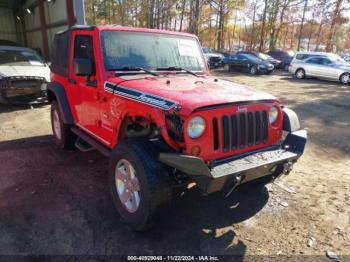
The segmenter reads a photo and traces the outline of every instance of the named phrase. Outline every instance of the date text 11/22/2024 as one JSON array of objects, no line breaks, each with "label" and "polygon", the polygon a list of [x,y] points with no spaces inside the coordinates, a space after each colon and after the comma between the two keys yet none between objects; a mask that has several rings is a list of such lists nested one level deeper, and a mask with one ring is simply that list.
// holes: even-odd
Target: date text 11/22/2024
[{"label": "date text 11/22/2024", "polygon": [[165,256],[127,256],[127,260],[130,261],[220,261],[219,257],[215,256],[200,255],[196,256],[174,256],[169,255]]}]

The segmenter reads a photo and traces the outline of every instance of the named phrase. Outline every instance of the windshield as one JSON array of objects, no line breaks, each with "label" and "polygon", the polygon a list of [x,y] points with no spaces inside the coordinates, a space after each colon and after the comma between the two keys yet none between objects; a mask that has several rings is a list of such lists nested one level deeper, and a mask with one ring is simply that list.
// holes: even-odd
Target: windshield
[{"label": "windshield", "polygon": [[244,56],[248,58],[250,60],[254,62],[258,62],[257,63],[262,61],[262,60],[253,55],[249,54],[244,54]]},{"label": "windshield", "polygon": [[347,62],[343,59],[340,57],[334,56],[332,57],[328,57],[328,58],[331,62],[333,64],[347,64]]},{"label": "windshield", "polygon": [[137,67],[152,70],[159,68],[176,67],[194,71],[201,71],[205,70],[205,64],[202,57],[200,48],[196,39],[187,37],[160,34],[156,34],[133,32],[107,31],[102,31],[102,46],[104,59],[104,63],[106,70],[116,70],[128,67],[132,68]]},{"label": "windshield", "polygon": [[265,60],[271,59],[272,57],[263,53],[258,53],[258,58]]},{"label": "windshield", "polygon": [[213,51],[209,48],[204,47],[202,48],[203,52],[203,53],[207,54],[208,53],[213,53]]},{"label": "windshield", "polygon": [[41,58],[36,52],[29,50],[0,50],[0,65],[5,66],[3,65],[16,66],[43,66],[44,62]]},{"label": "windshield", "polygon": [[287,51],[287,53],[289,57],[293,57],[295,54],[295,52],[293,51]]}]

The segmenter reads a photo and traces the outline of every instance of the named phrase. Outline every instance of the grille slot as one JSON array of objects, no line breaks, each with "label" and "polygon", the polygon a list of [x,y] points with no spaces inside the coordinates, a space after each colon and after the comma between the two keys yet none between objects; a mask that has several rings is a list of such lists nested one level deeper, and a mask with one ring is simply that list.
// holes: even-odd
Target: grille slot
[{"label": "grille slot", "polygon": [[233,150],[237,149],[238,143],[238,125],[237,116],[235,115],[231,115],[231,147]]},{"label": "grille slot", "polygon": [[261,140],[261,119],[260,112],[256,111],[258,112],[255,112],[255,130],[256,128],[255,133],[255,142],[257,145],[260,144]]},{"label": "grille slot", "polygon": [[216,118],[213,118],[212,123],[213,121],[213,136],[214,146],[214,150],[217,150],[219,147],[219,137],[218,126],[218,122]]},{"label": "grille slot", "polygon": [[240,118],[239,116],[240,122],[240,148],[244,148],[246,144],[246,114],[244,113],[240,113]]},{"label": "grille slot", "polygon": [[248,114],[248,146],[252,146],[254,142],[254,127],[253,114],[254,113],[250,112]]},{"label": "grille slot", "polygon": [[230,146],[229,128],[229,122],[228,115],[227,117],[226,115],[222,117],[222,126],[223,144],[223,151],[226,152],[229,150]]},{"label": "grille slot", "polygon": [[263,143],[267,143],[268,137],[268,120],[267,113],[266,111],[262,111],[263,127]]},{"label": "grille slot", "polygon": [[[223,152],[227,152],[231,150],[237,150],[238,148],[242,149],[246,147],[250,147],[256,144],[257,145],[268,142],[268,116],[267,111],[263,110],[263,111],[248,112],[236,114],[228,115],[224,115],[219,118],[212,118],[213,132],[213,140],[214,150],[222,149]],[[221,129],[219,131],[219,124]],[[221,139],[219,136],[221,133]]]}]

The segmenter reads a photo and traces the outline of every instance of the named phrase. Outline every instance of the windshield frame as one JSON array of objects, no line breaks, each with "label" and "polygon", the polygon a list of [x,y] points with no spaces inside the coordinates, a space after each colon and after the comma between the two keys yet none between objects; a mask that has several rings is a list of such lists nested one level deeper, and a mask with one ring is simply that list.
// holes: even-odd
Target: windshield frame
[{"label": "windshield frame", "polygon": [[[99,32],[100,46],[101,52],[102,66],[105,72],[120,72],[116,70],[108,69],[106,66],[105,59],[105,55],[102,49],[103,45],[103,33],[106,32],[128,33],[133,34],[138,34],[143,35],[150,34],[148,35],[167,36],[182,39],[187,39],[195,41],[199,52],[200,57],[202,60],[203,65],[203,69],[201,70],[190,70],[192,69],[186,67],[185,69],[187,69],[197,74],[208,74],[208,68],[207,63],[204,56],[201,44],[200,45],[199,39],[195,36],[181,34],[161,32],[156,32],[138,31],[118,30],[108,29],[104,29]],[[159,72],[154,68],[147,68],[149,67],[145,68],[153,72]],[[159,73],[178,72],[176,71],[170,70],[168,71],[162,71]],[[132,72],[134,71],[130,71],[128,72]]]}]

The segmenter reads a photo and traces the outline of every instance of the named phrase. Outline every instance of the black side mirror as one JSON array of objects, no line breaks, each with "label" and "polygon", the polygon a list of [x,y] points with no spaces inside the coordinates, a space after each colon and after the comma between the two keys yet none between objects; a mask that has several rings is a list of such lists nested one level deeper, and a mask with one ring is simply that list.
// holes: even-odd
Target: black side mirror
[{"label": "black side mirror", "polygon": [[73,64],[74,62],[74,71],[76,75],[81,76],[89,76],[93,74],[93,61],[92,63],[91,59],[83,58],[75,58]]}]

